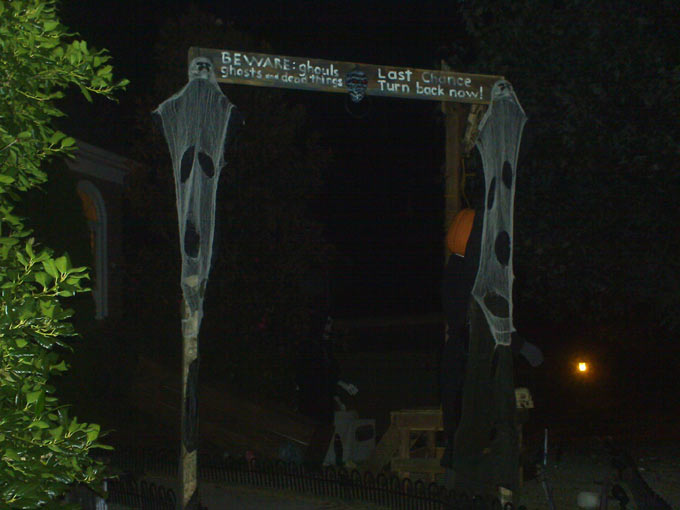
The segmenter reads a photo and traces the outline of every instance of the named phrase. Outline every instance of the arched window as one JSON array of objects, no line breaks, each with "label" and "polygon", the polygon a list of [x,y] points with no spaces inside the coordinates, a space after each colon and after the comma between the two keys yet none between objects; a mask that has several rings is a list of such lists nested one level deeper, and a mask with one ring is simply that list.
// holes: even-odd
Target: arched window
[{"label": "arched window", "polygon": [[95,319],[102,319],[108,316],[108,256],[107,233],[107,217],[105,203],[97,187],[89,181],[79,181],[77,188],[78,195],[81,199],[84,213],[88,221],[90,237],[90,247],[93,259],[92,290],[96,308]]}]

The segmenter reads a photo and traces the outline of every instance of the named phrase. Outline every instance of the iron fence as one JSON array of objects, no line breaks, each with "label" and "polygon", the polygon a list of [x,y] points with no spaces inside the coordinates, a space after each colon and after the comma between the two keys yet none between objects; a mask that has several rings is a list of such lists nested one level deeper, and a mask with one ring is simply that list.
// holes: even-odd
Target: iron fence
[{"label": "iron fence", "polygon": [[85,486],[79,486],[70,491],[67,497],[67,502],[79,504],[82,510],[111,510],[115,508],[126,508],[138,510],[177,510],[177,499],[173,490],[145,481],[138,482],[132,476],[124,476],[116,479],[109,479],[104,482],[104,491],[109,494],[105,499]]},{"label": "iron fence", "polygon": [[[402,479],[382,472],[376,476],[369,472],[361,473],[357,470],[349,470],[342,467],[315,467],[274,460],[234,458],[212,458],[207,455],[199,455],[199,480],[207,482],[286,490],[318,497],[328,497],[347,501],[364,502],[392,509],[407,510],[512,510],[512,503],[506,503],[503,507],[498,499],[473,496],[447,489],[434,482],[427,484],[421,480],[414,482],[407,478]],[[174,478],[178,476],[178,454],[171,450],[138,450],[133,453],[116,451],[111,460],[111,465],[136,477],[147,475],[163,475]]]},{"label": "iron fence", "polygon": [[107,505],[117,504],[134,509],[147,510],[176,510],[177,506],[177,501],[176,496],[173,490],[153,483],[149,483],[143,480],[138,483],[133,477],[122,477],[108,482],[108,492]]}]

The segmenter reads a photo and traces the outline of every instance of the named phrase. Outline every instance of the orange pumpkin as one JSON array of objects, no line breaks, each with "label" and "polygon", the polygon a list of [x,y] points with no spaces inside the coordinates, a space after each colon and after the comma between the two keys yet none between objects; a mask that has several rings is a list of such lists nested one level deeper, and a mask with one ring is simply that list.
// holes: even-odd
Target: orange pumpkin
[{"label": "orange pumpkin", "polygon": [[452,222],[446,237],[446,244],[448,249],[452,252],[461,256],[465,256],[466,246],[472,229],[475,212],[473,209],[463,209],[457,213]]}]

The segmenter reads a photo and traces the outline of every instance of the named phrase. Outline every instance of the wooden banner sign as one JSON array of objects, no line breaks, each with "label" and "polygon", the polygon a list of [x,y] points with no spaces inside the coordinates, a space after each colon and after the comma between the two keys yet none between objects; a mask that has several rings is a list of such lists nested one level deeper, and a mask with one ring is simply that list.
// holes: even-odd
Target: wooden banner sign
[{"label": "wooden banner sign", "polygon": [[225,83],[343,93],[349,93],[352,87],[363,88],[366,95],[399,98],[457,102],[464,103],[489,104],[492,85],[504,77],[488,75],[465,74],[449,71],[420,69],[333,61],[227,50],[192,47],[189,52],[189,62],[199,56],[209,58],[213,63],[218,81]]}]

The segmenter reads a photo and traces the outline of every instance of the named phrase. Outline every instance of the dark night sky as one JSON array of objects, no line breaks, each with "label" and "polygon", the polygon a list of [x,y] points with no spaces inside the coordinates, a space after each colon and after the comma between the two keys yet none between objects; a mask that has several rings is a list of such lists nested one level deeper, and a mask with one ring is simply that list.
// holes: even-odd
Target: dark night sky
[{"label": "dark night sky", "polygon": [[[358,120],[347,113],[345,95],[299,92],[293,94],[307,107],[313,127],[335,154],[335,164],[325,172],[325,199],[319,214],[327,226],[326,236],[337,248],[341,256],[340,270],[333,280],[334,317],[343,318],[428,314],[441,311],[439,292],[443,262],[443,190],[444,130],[438,102],[369,98],[371,108],[367,117]],[[457,12],[458,1],[422,0],[417,2],[373,1],[306,1],[270,2],[251,0],[210,2],[206,0],[195,3],[241,30],[268,42],[274,54],[419,68],[437,68],[444,45],[455,43],[466,52],[464,28]],[[118,132],[133,120],[134,97],[151,85],[150,60],[158,28],[168,16],[179,15],[189,7],[186,1],[63,0],[61,18],[93,46],[110,50],[117,75],[132,80],[118,107],[95,105],[98,109],[87,135],[73,133],[87,141],[126,155],[125,149],[108,136],[113,122]],[[524,316],[536,322],[535,329],[525,327],[519,306],[514,310],[522,333],[546,349],[549,370],[544,381],[573,383],[568,362],[579,352],[589,352],[603,363],[602,382],[615,393],[614,374],[631,385],[649,384],[658,396],[659,407],[668,405],[666,383],[677,369],[671,355],[665,365],[658,363],[654,351],[645,350],[650,343],[646,326],[624,331],[626,323],[617,323],[610,329],[592,327],[576,316],[569,319],[566,327],[553,328],[551,314],[541,316],[528,306]],[[418,330],[420,345],[427,345],[429,333]],[[599,213],[600,203],[579,200]],[[528,91],[516,90],[520,101],[528,101]],[[633,350],[619,349],[621,339],[631,345]],[[594,198],[602,189],[594,185],[589,195]],[[439,342],[442,335],[439,330],[429,336]],[[592,415],[603,415],[597,401]],[[565,277],[574,281],[588,272]],[[632,337],[644,337],[644,342],[631,342]],[[550,188],[551,176],[547,176],[545,188]],[[549,398],[558,407],[564,402]],[[612,269],[596,267],[597,273]],[[465,62],[470,55],[457,55]],[[393,337],[385,340],[394,348]],[[630,403],[627,397],[616,402]]]},{"label": "dark night sky", "polygon": [[[347,112],[345,95],[301,92],[290,94],[307,107],[313,129],[321,133],[323,142],[332,149],[336,161],[325,173],[325,192],[317,213],[327,227],[325,235],[340,252],[339,269],[332,282],[334,308],[330,313],[340,319],[440,313],[440,285],[443,266],[444,185],[442,171],[444,159],[444,130],[439,102],[371,98],[369,115],[357,120]],[[539,372],[518,371],[517,382],[545,390],[536,393],[537,409],[577,417],[580,432],[586,421],[572,409],[586,408],[595,421],[619,416],[621,409],[629,410],[634,419],[680,412],[668,398],[677,370],[678,347],[660,347],[664,338],[651,336],[647,321],[632,314],[625,321],[611,320],[604,310],[602,324],[591,324],[576,314],[559,324],[546,294],[536,306],[515,307],[515,318],[521,334],[544,349],[547,361]],[[274,1],[252,0],[198,0],[194,3],[242,31],[268,42],[273,54],[418,68],[437,68],[446,45],[455,44],[459,51],[468,52],[465,31],[457,11],[459,0],[426,0],[399,2],[392,0],[302,0]],[[116,75],[132,81],[117,107],[99,100],[72,134],[125,156],[127,151],[110,133],[123,131],[134,122],[135,97],[152,85],[151,67],[152,49],[160,26],[168,17],[181,15],[190,6],[186,0],[61,0],[61,19],[93,46],[110,50]],[[359,335],[356,349],[430,349],[444,337],[438,327],[424,328],[419,324],[414,328],[401,325],[384,333]],[[561,274],[549,265],[530,268],[548,276],[539,288],[567,294],[578,283],[612,270],[612,266],[596,267],[603,244],[602,239],[577,236],[564,238],[587,242],[577,250],[595,254],[593,265],[581,255],[575,260],[590,264],[582,272]],[[579,189],[573,202],[587,206],[574,217],[581,219],[608,215],[599,198],[605,185],[596,185],[597,174],[593,174],[593,189]],[[537,236],[529,249],[538,254],[562,244],[563,231],[582,227],[564,222],[552,236]],[[593,386],[574,379],[571,361],[585,353],[595,368]],[[555,185],[588,182],[580,179],[566,180],[557,174],[546,175],[542,191],[548,200]],[[634,273],[651,259],[642,256],[639,263],[613,268],[612,277],[630,270],[640,280],[650,272]],[[659,253],[671,244],[656,239],[641,248]],[[614,215],[611,225],[603,221],[616,241],[621,215]],[[520,103],[529,104],[530,91],[516,90]],[[593,294],[579,293],[568,298],[584,302]],[[550,223],[543,216],[531,217],[530,222]],[[524,151],[529,145],[530,121],[524,139]],[[415,373],[399,374],[400,384]],[[536,116],[527,108],[528,117],[537,125]],[[466,63],[471,55],[458,55]],[[672,223],[666,232],[678,230]],[[645,231],[640,239],[650,240]],[[362,372],[377,370],[372,366]]]},{"label": "dark night sky", "polygon": [[[327,195],[320,215],[328,227],[326,236],[337,246],[342,256],[340,275],[335,280],[336,313],[351,315],[387,315],[435,311],[439,309],[438,289],[442,263],[443,187],[440,170],[443,159],[443,130],[436,102],[369,98],[371,109],[366,117],[358,120],[347,113],[345,95],[302,92],[298,96],[312,114],[312,124],[334,152],[336,164],[325,174]],[[424,1],[415,3],[326,1],[322,2],[202,2],[197,5],[221,17],[226,22],[269,42],[275,54],[433,69],[438,65],[441,45],[462,31],[454,2]],[[92,45],[109,49],[116,72],[132,81],[118,108],[106,107],[121,122],[130,122],[134,94],[151,83],[147,67],[158,27],[166,17],[185,10],[189,2],[152,0],[145,2],[108,1],[95,3],[78,0],[62,3],[62,19]],[[102,124],[101,140],[87,140],[106,145],[106,124]],[[111,145],[111,149],[125,154],[125,147]]]}]

